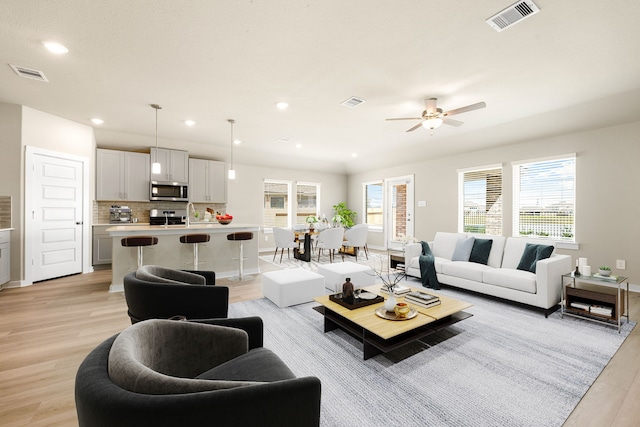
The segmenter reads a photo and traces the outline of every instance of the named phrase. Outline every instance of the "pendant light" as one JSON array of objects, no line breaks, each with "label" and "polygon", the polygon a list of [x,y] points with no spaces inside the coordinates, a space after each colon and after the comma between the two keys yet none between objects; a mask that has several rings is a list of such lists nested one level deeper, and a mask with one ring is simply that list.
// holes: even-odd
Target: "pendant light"
[{"label": "pendant light", "polygon": [[235,169],[234,171],[233,164],[233,147],[234,143],[233,134],[233,126],[236,120],[232,119],[228,119],[229,124],[230,122],[231,128],[231,149],[230,164],[230,168],[228,172],[228,179],[231,180],[235,180],[236,176]]},{"label": "pendant light", "polygon": [[155,109],[156,122],[155,123],[155,136],[156,148],[155,157],[154,161],[151,166],[151,174],[161,174],[161,165],[158,161],[158,110],[163,108],[157,104],[151,104],[151,107]]}]

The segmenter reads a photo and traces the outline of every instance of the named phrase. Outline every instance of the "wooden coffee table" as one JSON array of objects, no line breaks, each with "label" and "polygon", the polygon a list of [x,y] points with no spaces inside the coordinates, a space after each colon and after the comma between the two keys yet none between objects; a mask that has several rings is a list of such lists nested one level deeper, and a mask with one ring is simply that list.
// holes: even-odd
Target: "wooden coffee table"
[{"label": "wooden coffee table", "polygon": [[[427,336],[472,316],[462,310],[472,306],[471,304],[441,295],[435,294],[439,296],[441,304],[431,308],[426,308],[413,304],[401,297],[395,297],[399,302],[403,301],[407,303],[418,312],[417,316],[408,320],[386,320],[376,315],[375,310],[384,304],[380,303],[351,310],[330,300],[329,295],[313,298],[321,305],[313,308],[324,315],[324,333],[338,328],[342,329],[358,339],[363,343],[363,354],[365,360],[378,354],[388,352]],[[381,284],[363,288],[375,294],[385,296],[380,290]],[[423,288],[412,288],[412,290],[426,292]]]}]

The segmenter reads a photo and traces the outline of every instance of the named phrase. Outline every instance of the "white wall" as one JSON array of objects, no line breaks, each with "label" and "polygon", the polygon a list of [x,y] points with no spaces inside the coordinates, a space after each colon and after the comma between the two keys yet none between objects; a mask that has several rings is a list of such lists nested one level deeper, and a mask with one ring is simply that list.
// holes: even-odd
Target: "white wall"
[{"label": "white wall", "polygon": [[[0,133],[2,152],[2,158],[0,172],[0,192],[5,195],[12,195],[12,224],[15,229],[12,233],[11,242],[11,282],[21,282],[24,278],[24,180],[25,146],[31,146],[82,157],[90,159],[90,180],[89,184],[90,199],[94,199],[95,189],[94,181],[95,149],[95,141],[91,127],[23,106],[0,103]],[[85,244],[89,244],[91,235],[85,237]],[[91,205],[89,199],[85,204],[87,210]]]},{"label": "white wall", "polygon": [[[270,179],[298,181],[321,183],[320,204],[320,213],[325,213],[330,218],[333,214],[332,206],[347,199],[347,176],[342,174],[315,172],[302,169],[276,169],[264,167],[241,165],[234,165],[237,176],[236,180],[229,181],[228,194],[227,212],[234,215],[234,222],[242,223],[263,224],[263,183],[265,179]],[[273,248],[273,239],[271,234],[266,234],[267,240],[265,240],[265,235],[262,231],[260,237],[260,248]]]},{"label": "white wall", "polygon": [[[573,257],[587,257],[591,266],[608,265],[615,267],[616,259],[626,259],[627,269],[623,271],[614,269],[614,273],[630,277],[632,283],[640,284],[640,228],[637,217],[640,210],[640,198],[636,187],[640,181],[640,170],[637,166],[640,159],[640,121],[627,124],[576,133],[435,159],[396,167],[370,171],[349,176],[349,205],[360,212],[362,203],[362,182],[415,173],[415,236],[423,240],[431,240],[437,231],[457,232],[458,186],[457,170],[499,163],[503,163],[503,234],[510,236],[512,228],[512,175],[510,162],[576,152],[576,239],[580,246],[580,250],[557,250]],[[427,201],[427,207],[417,207],[418,201]],[[371,245],[376,245],[377,235],[372,235]]]}]

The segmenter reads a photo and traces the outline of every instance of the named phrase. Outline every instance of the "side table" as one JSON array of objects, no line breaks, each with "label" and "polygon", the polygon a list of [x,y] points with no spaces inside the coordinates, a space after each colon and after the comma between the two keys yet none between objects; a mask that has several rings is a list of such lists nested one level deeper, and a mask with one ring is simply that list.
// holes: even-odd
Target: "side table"
[{"label": "side table", "polygon": [[[593,321],[608,324],[616,323],[620,334],[622,317],[626,317],[629,323],[629,281],[627,277],[619,276],[609,279],[596,276],[574,276],[572,272],[562,275],[563,299],[561,303],[561,318],[565,315],[582,318]],[[604,312],[597,309],[604,306]],[[622,287],[626,282],[626,289]]]},{"label": "side table", "polygon": [[387,248],[388,256],[388,262],[389,270],[400,269],[404,270],[405,264],[405,253],[403,248]]}]

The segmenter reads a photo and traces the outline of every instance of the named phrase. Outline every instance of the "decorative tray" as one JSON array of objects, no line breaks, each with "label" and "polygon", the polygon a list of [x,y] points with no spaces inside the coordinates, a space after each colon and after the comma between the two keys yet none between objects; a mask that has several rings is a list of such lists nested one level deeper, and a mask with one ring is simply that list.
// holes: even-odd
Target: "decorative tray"
[{"label": "decorative tray", "polygon": [[411,308],[408,314],[404,317],[400,317],[396,315],[393,311],[389,312],[385,310],[384,305],[375,310],[375,314],[379,317],[389,320],[396,320],[400,321],[407,320],[411,319],[417,316],[418,312],[415,309]]},{"label": "decorative tray", "polygon": [[338,304],[351,310],[379,303],[384,301],[384,298],[381,296],[376,296],[370,299],[370,296],[375,294],[366,291],[362,291],[361,294],[365,296],[364,298],[354,298],[354,304],[350,304],[342,299],[342,293],[334,294],[330,295],[329,298],[332,301]]}]

